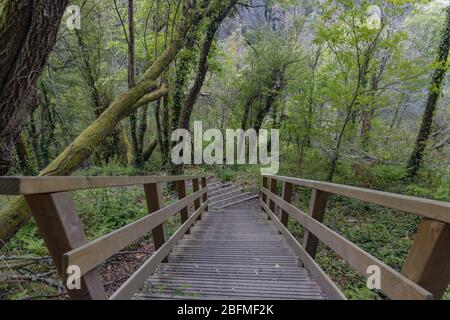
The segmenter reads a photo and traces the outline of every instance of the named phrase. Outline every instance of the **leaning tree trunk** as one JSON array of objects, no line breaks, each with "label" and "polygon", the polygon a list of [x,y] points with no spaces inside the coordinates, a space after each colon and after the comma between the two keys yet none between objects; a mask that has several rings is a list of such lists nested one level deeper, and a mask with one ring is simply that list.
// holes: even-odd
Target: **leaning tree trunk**
[{"label": "leaning tree trunk", "polygon": [[217,14],[212,18],[210,23],[209,23],[203,43],[198,64],[198,70],[196,78],[185,100],[181,114],[178,128],[189,129],[190,118],[196,101],[204,82],[208,69],[208,58],[211,47],[215,38],[216,33],[221,24],[235,6],[237,4],[237,0],[232,0],[228,1],[221,3]]},{"label": "leaning tree trunk", "polygon": [[0,21],[0,175],[6,174],[13,161],[13,149],[19,135],[26,124],[30,114],[37,103],[38,96],[36,88],[36,84],[43,67],[46,63],[50,52],[54,45],[61,20],[69,0],[3,0],[3,11]]},{"label": "leaning tree trunk", "polygon": [[408,176],[411,178],[416,176],[422,162],[425,148],[431,132],[432,123],[435,111],[441,92],[442,92],[443,82],[448,66],[447,60],[448,60],[450,44],[450,5],[447,9],[446,24],[442,37],[438,52],[436,61],[438,65],[433,74],[431,84],[428,90],[428,97],[421,125],[416,143],[407,166],[408,170]]},{"label": "leaning tree trunk", "polygon": [[[87,128],[58,156],[39,174],[42,176],[60,176],[69,175],[73,172],[87,159],[92,155],[95,149],[105,138],[111,134],[118,123],[123,119],[129,116],[137,107],[156,100],[162,96],[167,94],[168,90],[165,86],[157,90],[156,80],[169,65],[178,52],[183,46],[186,35],[192,23],[193,19],[197,19],[203,12],[196,10],[192,10],[187,2],[185,2],[183,22],[181,20],[177,35],[170,46],[163,53],[147,70],[139,83],[116,99],[105,111],[102,115]],[[28,210],[25,202],[22,197],[18,197],[8,203],[0,212],[0,247],[14,235],[29,218]]]}]

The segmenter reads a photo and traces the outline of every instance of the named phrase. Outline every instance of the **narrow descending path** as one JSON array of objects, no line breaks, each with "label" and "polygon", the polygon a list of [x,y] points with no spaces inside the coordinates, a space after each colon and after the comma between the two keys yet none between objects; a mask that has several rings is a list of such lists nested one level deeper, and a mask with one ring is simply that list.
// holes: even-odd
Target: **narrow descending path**
[{"label": "narrow descending path", "polygon": [[175,246],[169,258],[169,262],[161,264],[153,275],[146,282],[145,287],[135,295],[134,299],[252,299],[326,299],[325,295],[318,284],[308,271],[303,267],[282,236],[277,231],[265,214],[260,209],[242,209],[240,210],[215,210],[205,213],[201,221],[191,228],[191,233],[184,236],[182,240]]}]

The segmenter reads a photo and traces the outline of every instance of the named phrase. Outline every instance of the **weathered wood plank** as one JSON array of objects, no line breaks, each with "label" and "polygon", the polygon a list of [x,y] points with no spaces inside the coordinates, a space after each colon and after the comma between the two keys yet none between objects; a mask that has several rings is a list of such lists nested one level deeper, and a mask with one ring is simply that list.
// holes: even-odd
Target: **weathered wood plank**
[{"label": "weathered wood plank", "polygon": [[[314,189],[312,189],[311,196],[309,206],[309,215],[313,218],[320,222],[324,221],[323,220],[329,194],[326,192]],[[318,241],[317,237],[309,232],[306,228],[305,231],[303,241],[303,246],[310,256],[314,259],[316,255],[318,245]]]},{"label": "weathered wood plank", "polygon": [[402,273],[410,279],[434,294],[435,299],[440,299],[447,288],[450,281],[450,225],[441,222],[425,219],[420,224],[412,246],[402,269]]},{"label": "weathered wood plank", "polygon": [[291,183],[295,185],[306,187],[363,201],[415,214],[431,219],[436,220],[450,224],[450,202],[438,201],[391,193],[355,187],[331,183],[279,176],[264,175],[265,178],[275,179]]},{"label": "weathered wood plank", "polygon": [[[30,195],[25,197],[29,207],[32,212],[41,234],[59,273],[63,280],[67,279],[67,267],[72,265],[79,266],[76,264],[65,265],[62,260],[63,253],[83,245],[87,241],[80,221],[76,212],[74,201],[70,193],[55,193],[51,194]],[[72,290],[68,289],[68,293],[71,299],[82,300],[102,300],[106,299],[106,295],[102,283],[95,270],[83,274],[85,275],[81,279],[81,288]]]},{"label": "weathered wood plank", "polygon": [[372,256],[354,244],[297,208],[286,202],[267,189],[262,188],[262,192],[266,194],[268,198],[276,202],[278,206],[287,212],[307,229],[346,261],[362,275],[368,278],[367,269],[370,266],[379,266],[381,274],[381,290],[389,297],[393,299],[433,299],[433,295],[428,291],[418,285],[400,273],[394,270],[381,261]]},{"label": "weathered wood plank", "polygon": [[[206,177],[202,177],[201,180],[201,184],[202,188],[206,188],[204,189],[208,190],[207,178]],[[207,191],[203,196],[203,203],[207,202],[208,198],[208,195],[209,191]],[[205,209],[205,211],[208,211],[208,206],[206,206]]]},{"label": "weathered wood plank", "polygon": [[[137,297],[144,299],[151,299],[163,293],[170,297],[184,296],[185,297],[213,299],[219,297],[223,299],[324,299],[329,298],[315,277],[311,276],[310,272],[299,266],[298,259],[288,244],[269,220],[265,219],[265,215],[259,210],[248,209],[232,211],[209,212],[200,223],[193,227],[190,235],[186,235],[172,250],[170,262],[159,266],[156,272],[147,282],[152,285],[138,292]],[[260,241],[250,241],[248,237],[257,235]],[[235,235],[246,234],[242,238],[232,240]],[[262,239],[277,239],[269,242]],[[242,218],[250,222],[241,223]],[[204,238],[203,234],[209,234],[208,238]]]},{"label": "weathered wood plank", "polygon": [[[277,193],[277,180],[275,179],[271,179],[270,188],[271,192],[275,194]],[[275,210],[275,202],[269,199],[269,207],[272,212],[276,211]]]},{"label": "weathered wood plank", "polygon": [[196,211],[192,215],[168,240],[165,244],[156,251],[153,256],[149,259],[110,297],[110,300],[118,300],[129,299],[138,289],[142,287],[146,279],[155,271],[158,266],[167,256],[175,245],[196,221],[198,217],[203,211],[207,204],[207,201]]},{"label": "weathered wood plank", "polygon": [[[283,186],[282,197],[286,202],[290,203],[291,201],[292,196],[293,186],[292,184],[287,182],[283,182]],[[288,227],[289,215],[288,213],[283,210],[282,211],[280,217],[280,221],[286,228]]]},{"label": "weathered wood plank", "polygon": [[[160,183],[154,183],[152,184],[144,184],[144,190],[149,214],[156,212],[161,209],[162,203],[162,192]],[[152,236],[155,250],[159,249],[164,243],[166,239],[165,223],[164,222],[152,229]]]},{"label": "weathered wood plank", "polygon": [[293,250],[298,256],[303,264],[312,274],[319,282],[324,290],[327,294],[328,298],[334,300],[344,300],[347,298],[345,296],[327,275],[308,254],[302,246],[298,242],[295,238],[283,224],[277,218],[267,205],[261,200],[261,204],[267,214],[271,216],[271,220],[280,232],[284,235],[286,240],[289,244]]},{"label": "weathered wood plank", "polygon": [[201,178],[207,176],[122,176],[100,177],[85,177],[65,176],[63,177],[50,176],[46,177],[0,177],[0,194],[9,195],[25,195],[49,193],[73,191],[78,190],[95,188],[114,187],[140,185],[160,182],[161,183],[178,181],[183,180],[190,180],[194,178]]},{"label": "weathered wood plank", "polygon": [[[178,197],[180,199],[181,199],[185,198],[187,194],[186,181],[187,180],[180,180],[176,182]],[[188,220],[189,216],[188,207],[186,206],[180,210],[181,222],[183,224]],[[189,233],[189,230],[186,232]]]},{"label": "weathered wood plank", "polygon": [[175,214],[188,205],[195,199],[202,196],[207,191],[202,189],[177,202],[152,213],[151,215],[144,217],[130,224],[90,242],[80,246],[64,254],[65,265],[78,265],[80,268],[83,275],[125,247],[138,239],[163,222],[169,217]]}]

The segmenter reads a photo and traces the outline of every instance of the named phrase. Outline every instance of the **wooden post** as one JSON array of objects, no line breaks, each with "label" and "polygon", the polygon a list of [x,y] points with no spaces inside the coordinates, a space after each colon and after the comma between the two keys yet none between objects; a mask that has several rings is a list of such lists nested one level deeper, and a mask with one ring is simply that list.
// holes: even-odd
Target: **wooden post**
[{"label": "wooden post", "polygon": [[[262,186],[263,187],[267,189],[268,185],[268,179],[267,177],[263,177]],[[265,203],[267,203],[267,197],[263,192],[262,194],[262,201]]]},{"label": "wooden post", "polygon": [[[283,184],[283,189],[282,196],[283,200],[284,200],[289,203],[291,202],[292,194],[292,189],[293,185],[291,183],[285,182]],[[287,228],[288,227],[289,215],[286,211],[282,210],[280,218],[280,222]]]},{"label": "wooden post", "polygon": [[[59,273],[63,280],[65,285],[67,277],[69,276],[64,268],[64,264],[62,260],[63,254],[76,248],[86,243],[87,241],[82,225],[78,217],[73,199],[71,193],[63,193],[43,194],[29,195],[25,196],[26,201],[36,221],[40,232]],[[81,277],[81,288],[77,289],[67,290],[70,298],[76,300],[106,300],[106,295],[103,285],[96,271],[92,270]]]},{"label": "wooden post", "polygon": [[[320,222],[322,222],[326,208],[328,198],[329,194],[323,191],[313,189],[311,195],[309,206],[309,215]],[[305,232],[303,240],[303,246],[309,255],[314,259],[316,255],[318,243],[317,237],[315,236],[306,229],[305,228]]]},{"label": "wooden post", "polygon": [[[161,209],[162,205],[162,192],[160,183],[153,183],[149,184],[144,184],[144,190],[148,209],[148,213],[151,214]],[[164,222],[159,225],[152,230],[152,234],[155,251],[159,249],[166,241],[166,233],[165,226]]]},{"label": "wooden post", "polygon": [[[205,177],[201,179],[201,182],[202,188],[207,188],[207,180]],[[205,192],[203,195],[203,203],[205,203],[208,199],[208,192]],[[208,211],[208,206],[206,206],[204,210],[204,211]]]},{"label": "wooden post", "polygon": [[[271,183],[270,190],[273,194],[277,194],[277,180],[275,179],[271,179]],[[269,207],[272,212],[275,213],[275,202],[272,200],[270,200],[269,203]]]},{"label": "wooden post", "polygon": [[412,246],[402,269],[402,274],[429,291],[433,294],[435,299],[441,299],[450,281],[450,225],[445,223],[428,219],[423,219],[419,226]]},{"label": "wooden post", "polygon": [[[185,198],[187,194],[186,193],[186,180],[181,180],[176,182],[177,186],[178,198],[181,199]],[[181,219],[181,223],[184,224],[188,219],[189,217],[188,208],[187,206],[180,211]],[[189,233],[189,232],[190,231],[186,232]]]},{"label": "wooden post", "polygon": [[[193,193],[194,193],[200,190],[199,185],[199,180],[200,179],[196,178],[192,180],[193,188]],[[194,209],[195,211],[200,208],[201,204],[200,203],[200,198],[194,200]],[[201,216],[200,214],[197,220],[201,220]]]}]

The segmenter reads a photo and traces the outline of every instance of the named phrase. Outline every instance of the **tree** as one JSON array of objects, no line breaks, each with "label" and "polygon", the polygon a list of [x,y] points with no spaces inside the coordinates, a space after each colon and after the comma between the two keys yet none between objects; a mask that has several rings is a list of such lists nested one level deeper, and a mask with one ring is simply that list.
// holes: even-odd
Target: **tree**
[{"label": "tree", "polygon": [[5,0],[0,7],[2,11],[0,19],[0,156],[0,175],[6,174],[13,161],[13,149],[20,133],[26,124],[30,115],[38,103],[37,81],[42,70],[55,43],[59,26],[67,4],[69,0],[38,0],[34,1],[24,0]]},{"label": "tree", "polygon": [[[178,27],[177,33],[169,47],[153,62],[133,88],[129,89],[120,96],[89,126],[61,153],[41,172],[39,176],[60,175],[69,175],[77,169],[84,161],[90,157],[97,145],[113,132],[117,124],[136,110],[136,107],[154,101],[167,94],[168,88],[164,85],[159,87],[156,81],[167,68],[184,44],[186,37],[194,22],[198,21],[203,18],[208,7],[196,6],[189,1],[185,1],[183,7],[183,15]],[[12,237],[29,218],[27,207],[22,197],[18,197],[7,204],[0,212],[0,239],[2,244]]]},{"label": "tree", "polygon": [[448,66],[448,60],[450,45],[450,5],[446,10],[446,24],[443,32],[436,59],[436,64],[437,66],[433,73],[430,85],[428,91],[428,96],[420,128],[415,145],[411,155],[407,167],[408,171],[408,175],[411,179],[416,176],[424,157],[424,151],[431,133],[433,118],[443,86],[443,82]]}]

